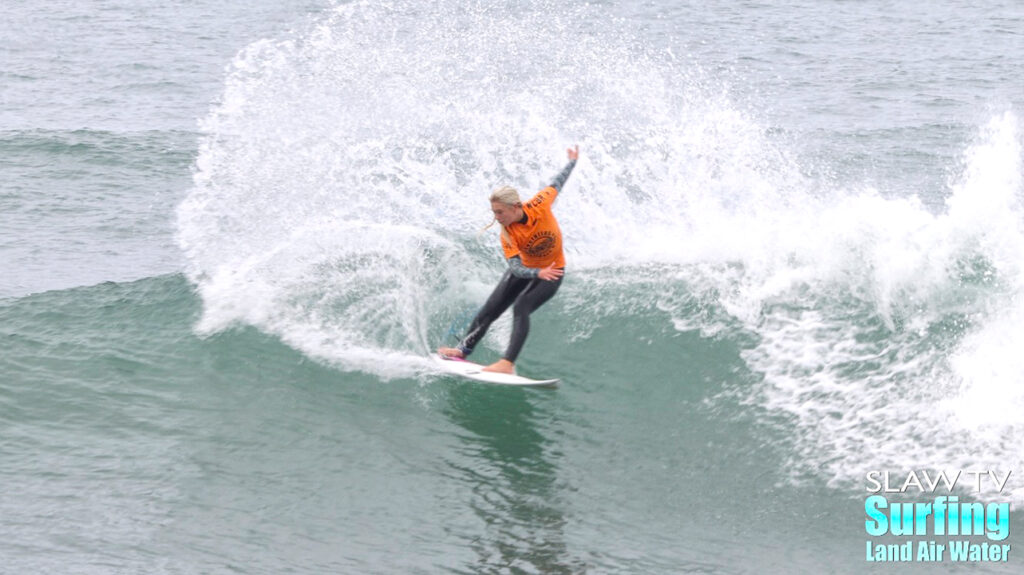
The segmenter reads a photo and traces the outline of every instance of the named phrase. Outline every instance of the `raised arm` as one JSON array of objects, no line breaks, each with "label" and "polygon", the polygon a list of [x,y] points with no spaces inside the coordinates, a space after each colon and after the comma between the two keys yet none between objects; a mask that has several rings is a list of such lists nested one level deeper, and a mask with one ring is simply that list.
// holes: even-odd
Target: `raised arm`
[{"label": "raised arm", "polygon": [[567,149],[567,155],[569,159],[568,163],[559,174],[555,176],[550,185],[559,192],[571,173],[578,159],[579,149],[578,144],[572,148]]}]

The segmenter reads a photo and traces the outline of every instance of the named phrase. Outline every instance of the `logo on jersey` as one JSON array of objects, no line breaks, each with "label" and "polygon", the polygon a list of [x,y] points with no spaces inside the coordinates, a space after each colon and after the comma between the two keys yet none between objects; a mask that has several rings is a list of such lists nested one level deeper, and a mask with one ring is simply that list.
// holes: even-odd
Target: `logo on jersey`
[{"label": "logo on jersey", "polygon": [[526,207],[531,208],[536,208],[542,205],[548,198],[550,194],[545,189],[535,195],[531,200],[526,203]]},{"label": "logo on jersey", "polygon": [[532,258],[543,258],[549,256],[555,248],[557,239],[555,233],[548,231],[533,234],[523,249],[523,251]]}]

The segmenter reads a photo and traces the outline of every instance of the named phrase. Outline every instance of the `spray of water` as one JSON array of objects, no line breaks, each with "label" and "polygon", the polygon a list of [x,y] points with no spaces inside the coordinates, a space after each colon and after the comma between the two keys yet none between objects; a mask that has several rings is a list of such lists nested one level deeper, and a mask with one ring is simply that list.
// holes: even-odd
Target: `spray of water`
[{"label": "spray of water", "polygon": [[[513,8],[474,3],[424,8],[410,4],[353,3],[339,7],[306,33],[284,40],[254,43],[236,57],[221,102],[206,120],[194,188],[179,210],[179,239],[204,302],[200,332],[217,331],[238,322],[260,326],[311,355],[350,369],[367,369],[386,377],[411,374],[456,310],[478,303],[502,265],[494,236],[477,233],[490,219],[486,195],[500,184],[512,184],[527,192],[538,189],[562,167],[566,145],[581,142],[586,154],[559,206],[569,244],[575,247],[574,266],[585,269],[676,250],[691,217],[712,193],[686,194],[708,182],[725,196],[736,192],[738,174],[764,172],[775,159],[758,145],[759,131],[740,114],[703,93],[700,82],[671,65],[670,55],[644,53],[628,35],[595,31],[580,21],[597,13],[540,3]],[[641,229],[654,229],[671,243],[644,241]],[[378,366],[382,353],[394,370],[384,374]],[[776,188],[763,181],[751,194]]]}]

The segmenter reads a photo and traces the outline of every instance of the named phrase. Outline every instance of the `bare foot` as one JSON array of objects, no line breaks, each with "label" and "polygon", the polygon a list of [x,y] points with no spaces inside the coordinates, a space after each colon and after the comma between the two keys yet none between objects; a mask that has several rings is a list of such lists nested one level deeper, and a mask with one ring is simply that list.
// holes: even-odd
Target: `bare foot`
[{"label": "bare foot", "polygon": [[515,374],[515,368],[513,363],[505,359],[502,359],[482,369],[485,372],[490,372],[503,373],[513,375]]},{"label": "bare foot", "polygon": [[464,355],[462,351],[456,348],[442,347],[436,351],[442,356],[447,357],[464,358]]}]

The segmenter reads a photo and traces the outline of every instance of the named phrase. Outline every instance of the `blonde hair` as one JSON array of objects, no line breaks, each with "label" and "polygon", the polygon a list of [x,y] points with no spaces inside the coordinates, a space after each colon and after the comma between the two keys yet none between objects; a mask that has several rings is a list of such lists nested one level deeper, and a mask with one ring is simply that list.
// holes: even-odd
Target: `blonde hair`
[{"label": "blonde hair", "polygon": [[[511,206],[517,206],[522,204],[518,191],[514,188],[510,186],[502,186],[494,191],[488,200],[493,203],[496,202]],[[510,236],[504,226],[502,226],[501,235],[504,240],[511,242]],[[486,226],[482,229],[480,233],[490,229],[497,220],[495,218]]]},{"label": "blonde hair", "polygon": [[512,206],[519,205],[521,201],[517,190],[510,186],[504,186],[497,189],[491,194],[490,199],[491,202],[497,202]]}]

